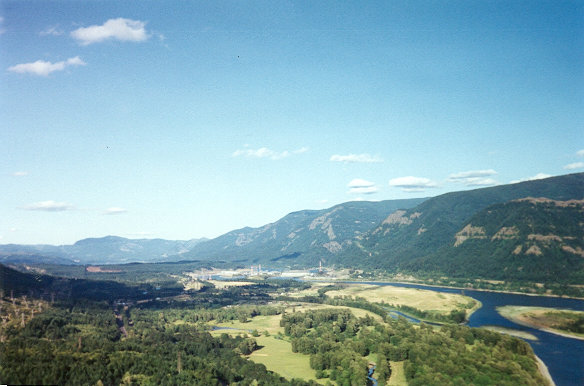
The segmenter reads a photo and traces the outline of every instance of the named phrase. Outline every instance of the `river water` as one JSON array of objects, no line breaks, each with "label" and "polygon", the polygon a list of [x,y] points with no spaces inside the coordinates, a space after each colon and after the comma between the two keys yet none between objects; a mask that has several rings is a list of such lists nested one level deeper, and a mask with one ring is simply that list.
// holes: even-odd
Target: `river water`
[{"label": "river water", "polygon": [[547,307],[584,311],[584,300],[503,293],[472,290],[464,290],[458,289],[397,283],[357,282],[363,284],[387,285],[430,290],[439,292],[464,294],[482,302],[482,307],[472,314],[468,323],[469,327],[494,326],[499,326],[527,332],[537,337],[538,341],[526,340],[532,347],[535,353],[546,365],[553,379],[557,386],[584,385],[584,341],[565,337],[516,324],[504,318],[496,311],[496,307],[508,305]]}]

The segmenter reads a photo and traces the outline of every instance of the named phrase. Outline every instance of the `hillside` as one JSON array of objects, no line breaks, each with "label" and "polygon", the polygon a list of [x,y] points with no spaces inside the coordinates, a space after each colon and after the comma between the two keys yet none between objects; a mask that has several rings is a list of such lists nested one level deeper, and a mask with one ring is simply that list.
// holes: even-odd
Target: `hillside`
[{"label": "hillside", "polygon": [[[483,276],[491,278],[515,278],[531,276],[525,267],[554,261],[548,271],[542,269],[536,277],[551,279],[558,273],[581,269],[582,255],[569,252],[570,248],[576,251],[582,247],[582,226],[584,222],[581,203],[554,203],[549,200],[562,201],[584,199],[584,173],[580,173],[540,180],[461,192],[448,193],[428,200],[413,209],[394,212],[373,230],[357,238],[352,248],[341,256],[341,262],[361,261],[363,266],[385,268],[395,271],[430,272],[459,276]],[[559,234],[562,239],[561,243],[542,246],[539,238]],[[494,236],[503,228],[518,229],[517,238],[502,235]],[[532,257],[531,264],[508,263],[508,259],[519,259],[518,255]],[[538,202],[533,200],[513,201],[529,197],[547,198]],[[531,252],[539,248],[541,254],[525,254],[533,246]],[[513,254],[518,245],[522,245],[522,253]],[[571,277],[579,277],[580,273],[570,272]],[[550,268],[559,263],[563,268]],[[460,243],[464,237],[471,240]],[[556,257],[563,255],[560,263]]]},{"label": "hillside", "polygon": [[538,281],[544,281],[554,278],[576,283],[584,283],[584,231],[582,224],[584,217],[584,200],[559,201],[528,198],[491,206],[473,216],[454,236],[454,242],[438,251],[434,256],[420,263],[424,270],[430,271],[438,270],[452,277],[463,276],[481,277],[504,280],[508,279]]},{"label": "hillside", "polygon": [[306,210],[291,213],[279,220],[261,227],[235,230],[211,240],[174,241],[155,239],[132,240],[113,236],[82,240],[70,246],[34,246],[0,245],[0,260],[24,263],[54,263],[74,261],[84,264],[112,264],[139,261],[145,262],[186,260],[221,261],[243,265],[262,263],[268,266],[313,267],[319,264],[387,270],[393,272],[468,278],[557,282],[577,284],[584,282],[584,243],[583,226],[584,172],[521,183],[444,194],[430,199],[393,200],[378,202],[349,202],[322,210]]},{"label": "hillside", "polygon": [[316,266],[322,259],[325,263],[334,262],[336,256],[351,246],[355,237],[368,231],[377,225],[390,213],[398,209],[409,209],[421,203],[425,199],[409,199],[407,200],[392,200],[377,202],[349,202],[323,210],[307,210],[291,213],[277,221],[259,228],[245,228],[233,231],[212,240],[197,245],[189,252],[183,255],[183,259],[220,259],[250,263],[267,263],[271,265],[283,265]]},{"label": "hillside", "polygon": [[205,241],[207,239],[195,239],[183,241],[156,239],[130,239],[113,236],[108,236],[100,238],[89,238],[78,241],[72,245],[55,246],[49,245],[18,245],[14,244],[0,245],[0,262],[11,263],[23,263],[32,264],[36,263],[59,264],[117,264],[131,262],[148,262],[167,261],[171,255],[176,260],[180,259],[180,256],[191,249],[198,243]]}]

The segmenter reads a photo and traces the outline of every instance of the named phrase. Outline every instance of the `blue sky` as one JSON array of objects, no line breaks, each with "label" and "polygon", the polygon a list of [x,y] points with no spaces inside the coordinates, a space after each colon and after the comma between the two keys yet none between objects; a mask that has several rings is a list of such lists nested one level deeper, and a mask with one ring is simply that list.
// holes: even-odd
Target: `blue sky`
[{"label": "blue sky", "polygon": [[67,244],[86,237],[113,236],[178,239],[213,237],[243,226],[262,226],[296,210],[325,208],[345,201],[411,198],[584,171],[584,3],[580,1],[398,1],[360,2],[296,1],[122,1],[0,1],[0,243],[36,243]]}]

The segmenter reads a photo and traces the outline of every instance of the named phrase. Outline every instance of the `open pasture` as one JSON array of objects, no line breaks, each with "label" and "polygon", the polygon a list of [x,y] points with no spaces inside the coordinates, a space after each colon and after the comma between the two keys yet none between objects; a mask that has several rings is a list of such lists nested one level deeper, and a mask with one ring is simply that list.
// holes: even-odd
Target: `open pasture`
[{"label": "open pasture", "polygon": [[370,302],[396,305],[405,305],[416,308],[423,311],[435,311],[443,313],[449,313],[450,311],[463,308],[471,302],[479,304],[476,301],[469,297],[457,294],[441,293],[433,291],[420,289],[399,287],[364,284],[348,284],[345,288],[338,290],[328,291],[326,296],[333,297],[340,296],[353,298],[360,297],[364,298]]}]

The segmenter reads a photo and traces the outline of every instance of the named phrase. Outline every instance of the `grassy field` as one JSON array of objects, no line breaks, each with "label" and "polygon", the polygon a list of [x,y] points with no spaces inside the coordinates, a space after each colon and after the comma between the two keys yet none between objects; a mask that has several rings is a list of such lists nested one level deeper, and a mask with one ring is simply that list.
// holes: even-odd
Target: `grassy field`
[{"label": "grassy field", "polygon": [[391,375],[387,384],[391,386],[407,386],[407,381],[406,379],[403,364],[405,363],[402,361],[398,362],[390,361]]},{"label": "grassy field", "polygon": [[584,311],[567,310],[541,307],[515,306],[497,307],[497,310],[502,316],[516,323],[538,329],[561,335],[584,340],[584,334],[567,330],[566,325],[584,317]]},{"label": "grassy field", "polygon": [[[221,323],[213,324],[215,326],[220,327],[224,327],[237,330],[247,331],[251,331],[256,330],[261,333],[267,331],[271,334],[284,333],[284,329],[279,325],[281,317],[280,315],[270,315],[268,316],[260,315],[251,319],[247,322],[243,323],[236,320]],[[229,332],[227,331],[221,331],[224,332]]]},{"label": "grassy field", "polygon": [[[272,315],[268,316],[260,315],[251,319],[247,322],[243,323],[236,320],[220,323],[211,323],[211,325],[219,327],[226,327],[232,329],[246,331],[251,331],[256,330],[261,333],[268,331],[270,335],[275,335],[279,333],[284,333],[284,329],[280,325],[281,315]],[[308,310],[313,310],[329,308],[348,309],[357,317],[365,317],[367,314],[377,321],[383,321],[380,316],[369,311],[360,309],[347,307],[308,303],[299,303],[294,305],[290,305],[285,309],[286,313],[299,312],[304,312]]]},{"label": "grassy field", "polygon": [[478,306],[478,302],[471,298],[466,296],[455,294],[443,293],[427,290],[400,287],[363,284],[350,284],[345,289],[330,291],[325,294],[330,297],[342,296],[357,297],[362,297],[371,302],[391,304],[396,305],[407,305],[423,311],[435,311],[446,314],[453,310],[463,308],[471,302],[476,303],[474,307]]},{"label": "grassy field", "polygon": [[309,360],[310,356],[292,352],[291,345],[288,341],[277,339],[272,336],[261,336],[255,338],[259,346],[262,346],[262,348],[253,352],[249,357],[253,362],[265,364],[266,368],[279,374],[288,379],[296,378],[319,381],[315,377],[315,371],[310,367]]},{"label": "grassy field", "polygon": [[[272,371],[288,379],[297,378],[308,380],[314,380],[320,383],[324,383],[320,380],[316,379],[314,370],[310,367],[310,356],[292,352],[291,344],[288,340],[279,339],[274,335],[267,336],[263,335],[254,338],[260,348],[247,357],[254,362],[264,364],[268,370]],[[216,336],[224,333],[233,334],[238,334],[242,332],[248,333],[242,330],[215,330],[210,333]],[[257,322],[256,327],[260,327],[266,320]]]},{"label": "grassy field", "polygon": [[[249,334],[250,331],[256,330],[262,335],[255,338],[261,349],[255,351],[248,357],[255,362],[264,364],[268,369],[277,373],[288,379],[297,378],[308,380],[315,380],[320,383],[325,383],[326,379],[322,381],[315,378],[315,372],[309,365],[309,356],[292,352],[290,341],[283,339],[276,339],[277,334],[284,334],[284,328],[279,326],[281,315],[274,315],[266,316],[260,315],[252,318],[247,322],[243,323],[236,320],[222,323],[210,323],[213,326],[230,328],[226,330],[216,330],[210,331],[212,335],[219,335],[223,333],[234,334]],[[365,310],[346,307],[307,303],[299,303],[286,308],[287,313],[329,308],[349,309],[356,317],[362,317],[369,315],[378,321],[383,321],[380,316]],[[265,335],[266,330],[270,336]]]}]

